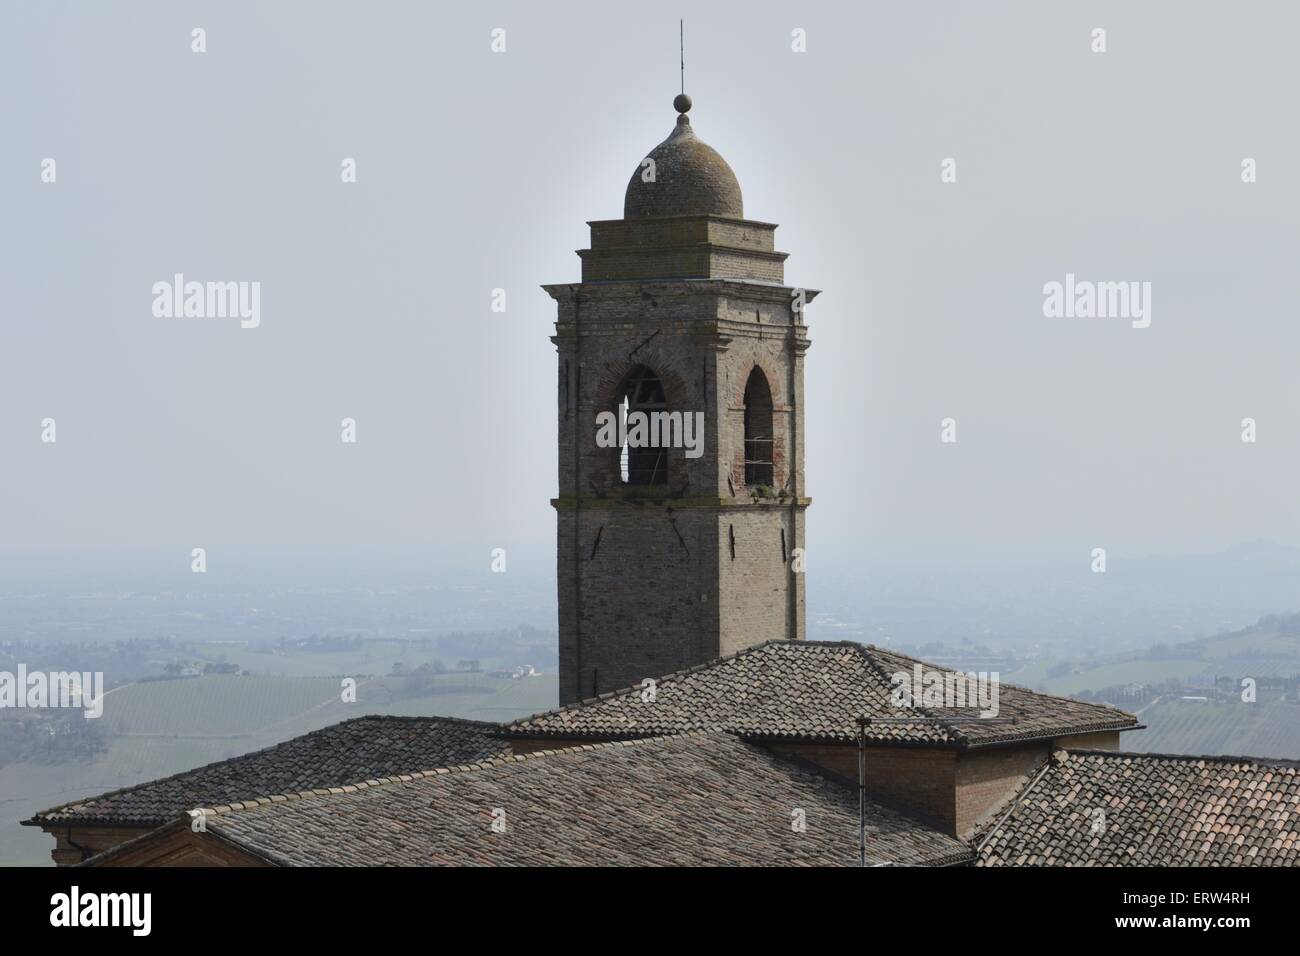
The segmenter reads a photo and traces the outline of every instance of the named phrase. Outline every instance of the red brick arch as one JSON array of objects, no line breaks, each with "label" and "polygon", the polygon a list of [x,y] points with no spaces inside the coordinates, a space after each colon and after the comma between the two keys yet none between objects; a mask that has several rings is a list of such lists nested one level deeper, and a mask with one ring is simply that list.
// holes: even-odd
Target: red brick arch
[{"label": "red brick arch", "polygon": [[778,408],[786,405],[783,377],[775,374],[763,361],[755,359],[739,367],[740,373],[732,384],[733,390],[730,402],[731,407],[742,407],[744,403],[744,395],[747,384],[752,373],[756,368],[763,373],[771,393],[773,406]]},{"label": "red brick arch", "polygon": [[[688,386],[666,357],[651,348],[636,351],[628,357],[605,363],[596,391],[598,411],[616,411],[621,397],[619,393],[629,374],[638,367],[649,369],[658,377],[663,389],[667,409],[671,411],[699,411],[687,407]],[[599,484],[615,487],[621,486],[620,463],[620,448],[596,448],[592,457],[593,477]],[[669,449],[667,455],[667,485],[673,488],[683,487],[688,481],[687,463],[680,450]]]}]

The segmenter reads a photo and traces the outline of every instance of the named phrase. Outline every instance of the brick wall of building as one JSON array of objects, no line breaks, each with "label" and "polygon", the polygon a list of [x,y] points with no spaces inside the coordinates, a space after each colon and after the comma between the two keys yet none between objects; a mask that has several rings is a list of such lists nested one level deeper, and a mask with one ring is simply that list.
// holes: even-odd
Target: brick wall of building
[{"label": "brick wall of building", "polygon": [[[793,569],[794,550],[804,546],[804,509],[801,439],[802,357],[806,343],[801,322],[791,322],[790,290],[744,282],[659,282],[547,287],[557,301],[559,492],[557,499],[557,585],[559,604],[560,701],[566,704],[695,665],[773,638],[802,639],[805,635],[804,577]],[[678,448],[668,450],[668,485],[637,488],[621,483],[618,449],[596,446],[597,414],[618,409],[620,385],[637,365],[652,369],[662,382],[669,411],[705,414],[702,455],[691,460]],[[754,368],[761,368],[773,397],[775,482],[787,495],[755,499],[744,483],[744,390]]]},{"label": "brick wall of building", "polygon": [[772,504],[765,506],[750,503],[741,507],[727,509],[719,516],[715,549],[719,557],[719,655],[731,654],[759,642],[776,639],[801,639],[803,618],[802,593],[794,594],[797,574],[792,570],[791,549],[802,545],[802,512]]},{"label": "brick wall of building", "polygon": [[957,761],[955,779],[956,816],[954,834],[961,837],[967,836],[981,823],[1000,810],[1014,794],[1027,775],[1044,762],[1050,751],[1049,741],[1042,741],[1021,746],[996,748],[963,752]]},{"label": "brick wall of building", "polygon": [[[943,827],[950,832],[955,832],[957,813],[955,778],[957,755],[955,751],[936,748],[904,747],[867,747],[866,752],[866,791],[888,803],[909,811]],[[858,778],[858,748],[854,745],[782,744],[774,743],[769,745],[774,752],[802,758],[855,784]]]},{"label": "brick wall of building", "polygon": [[[1003,809],[1027,777],[1044,761],[1052,750],[1066,746],[1084,749],[1118,749],[1118,732],[1114,731],[965,751],[915,747],[867,747],[866,778],[868,791],[901,808],[908,809],[944,826],[953,835],[965,838],[982,823]],[[772,744],[770,749],[805,759],[855,783],[858,775],[856,745]]]},{"label": "brick wall of building", "polygon": [[656,678],[716,655],[717,594],[709,583],[716,574],[715,515],[708,509],[681,509],[662,502],[638,506],[590,502],[583,509],[558,510],[558,532],[561,543],[557,577],[560,599],[560,701],[564,703],[638,684],[645,678]]}]

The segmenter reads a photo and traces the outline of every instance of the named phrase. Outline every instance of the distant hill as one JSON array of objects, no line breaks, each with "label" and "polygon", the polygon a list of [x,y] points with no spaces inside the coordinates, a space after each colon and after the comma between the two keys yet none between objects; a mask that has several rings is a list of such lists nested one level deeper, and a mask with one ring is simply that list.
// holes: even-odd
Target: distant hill
[{"label": "distant hill", "polygon": [[[1123,734],[1122,747],[1143,752],[1257,756],[1300,760],[1300,614],[1266,616],[1250,627],[1193,641],[1155,645],[1144,653],[1113,656],[1085,662],[1069,661],[1019,672],[1010,678],[1050,692],[1104,700],[1138,713],[1149,729]],[[1256,681],[1256,700],[1248,703],[1240,699],[1244,677]]]},{"label": "distant hill", "polygon": [[1300,614],[1263,616],[1256,624],[1232,632],[1185,642],[1156,644],[1144,652],[1113,655],[1085,661],[1061,662],[1049,666],[1027,667],[1010,678],[1046,692],[1076,695],[1086,691],[1095,693],[1127,684],[1157,685],[1172,680],[1187,686],[1210,686],[1218,678],[1300,678]]},{"label": "distant hill", "polygon": [[1106,574],[1093,574],[1086,552],[1070,562],[1046,561],[970,566],[863,564],[848,562],[839,567],[822,566],[808,579],[809,637],[826,640],[851,639],[914,649],[939,643],[958,653],[973,642],[995,652],[1056,659],[1140,651],[1157,642],[1183,642],[1241,629],[1264,615],[1300,610],[1300,549],[1260,539],[1212,553],[1171,556],[1137,556],[1111,550]]}]

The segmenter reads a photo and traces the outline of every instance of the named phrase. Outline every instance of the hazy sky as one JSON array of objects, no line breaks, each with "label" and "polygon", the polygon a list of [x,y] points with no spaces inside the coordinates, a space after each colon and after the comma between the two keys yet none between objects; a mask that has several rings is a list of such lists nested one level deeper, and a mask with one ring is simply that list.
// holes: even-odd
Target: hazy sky
[{"label": "hazy sky", "polygon": [[[0,553],[137,553],[272,554],[422,553],[451,566],[486,566],[491,547],[507,547],[517,569],[553,568],[555,462],[553,303],[539,285],[577,280],[587,220],[621,216],[623,190],[638,161],[673,128],[679,13],[685,17],[694,127],[736,170],[748,217],[778,223],[789,283],[825,290],[810,310],[806,394],[809,561],[1056,559],[1209,550],[1259,535],[1300,545],[1300,326],[1294,313],[1300,137],[1294,117],[1300,11],[1293,4],[791,3],[531,3],[11,3],[0,36],[0,254],[6,303],[0,361]],[[153,317],[151,286],[180,272],[190,279],[261,282],[261,324]],[[1152,322],[1044,318],[1042,286],[1069,273],[1088,280],[1152,282]],[[940,444],[942,418],[957,419],[957,444]],[[341,418],[357,419],[357,444],[340,442]],[[359,182],[340,183],[342,158],[356,158]],[[1241,182],[1242,158],[1257,159],[1258,183]],[[1258,443],[1240,441],[1245,416],[1258,420]],[[57,420],[57,444],[40,442],[43,418]],[[207,53],[191,53],[192,28],[207,30]],[[40,182],[43,158],[57,160],[57,183]],[[957,183],[939,181],[944,158],[957,160]],[[1107,53],[1090,51],[1093,28],[1107,30]],[[489,310],[495,287],[507,289],[507,312]],[[490,52],[494,27],[506,29],[506,53]],[[793,29],[807,30],[807,53],[791,52]]]}]

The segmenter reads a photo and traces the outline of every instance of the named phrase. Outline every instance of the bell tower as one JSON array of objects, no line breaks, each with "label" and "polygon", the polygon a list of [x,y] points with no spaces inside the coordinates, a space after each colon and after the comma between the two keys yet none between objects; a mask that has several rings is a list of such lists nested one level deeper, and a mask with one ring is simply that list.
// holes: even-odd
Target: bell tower
[{"label": "bell tower", "polygon": [[558,419],[557,573],[559,610],[560,701],[562,705],[632,685],[773,639],[805,638],[804,527],[803,360],[808,344],[803,308],[817,293],[784,284],[784,254],[774,249],[774,224],[744,219],[740,185],[725,159],[694,135],[689,96],[675,98],[676,126],[638,165],[626,190],[623,219],[590,222],[590,248],[580,251],[582,282],[543,287],[557,301]]}]

